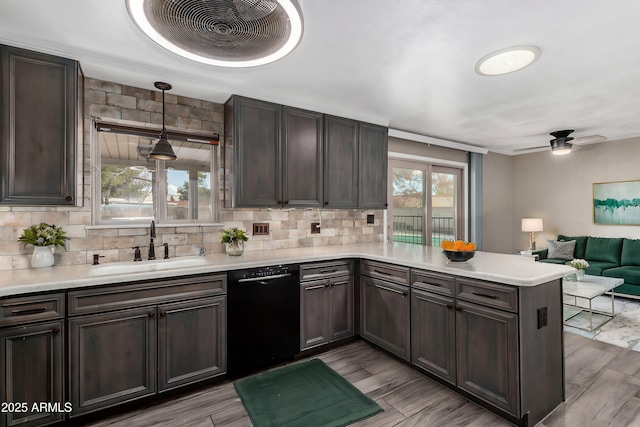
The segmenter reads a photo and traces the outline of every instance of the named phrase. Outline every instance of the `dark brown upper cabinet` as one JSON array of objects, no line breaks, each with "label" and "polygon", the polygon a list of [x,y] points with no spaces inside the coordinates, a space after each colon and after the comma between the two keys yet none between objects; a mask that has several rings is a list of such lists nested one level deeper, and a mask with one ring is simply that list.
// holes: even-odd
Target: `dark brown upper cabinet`
[{"label": "dark brown upper cabinet", "polygon": [[306,207],[384,209],[386,205],[387,149],[387,128],[342,118],[233,95],[225,105],[224,182],[224,206],[228,208],[237,207],[280,207],[287,208]]},{"label": "dark brown upper cabinet", "polygon": [[327,115],[325,119],[325,143],[324,158],[325,162],[324,173],[324,207],[329,208],[357,208],[358,194],[358,121]]},{"label": "dark brown upper cabinet", "polygon": [[325,189],[324,206],[330,208],[386,209],[387,205],[387,167],[388,131],[386,127],[332,116],[325,116],[325,173],[324,177]]},{"label": "dark brown upper cabinet", "polygon": [[0,203],[14,205],[76,205],[76,184],[77,140],[82,136],[83,92],[83,77],[78,63],[72,60],[8,46],[0,45],[0,94],[2,109],[0,136],[0,148],[2,156]]},{"label": "dark brown upper cabinet", "polygon": [[288,207],[322,207],[323,193],[323,135],[324,131],[323,124],[323,114],[284,106],[283,125],[283,134],[284,138],[283,149],[284,166],[283,173],[283,206]]},{"label": "dark brown upper cabinet", "polygon": [[225,114],[225,168],[225,207],[322,207],[322,155],[323,129],[322,114],[238,96],[234,96],[226,103]]},{"label": "dark brown upper cabinet", "polygon": [[281,178],[282,174],[281,137],[282,106],[267,102],[236,96],[232,96],[225,105],[224,181],[225,191],[224,207],[279,207],[282,202]]},{"label": "dark brown upper cabinet", "polygon": [[359,123],[359,166],[358,207],[361,209],[386,209],[387,205],[387,175],[388,153],[388,129],[382,126],[365,123]]}]

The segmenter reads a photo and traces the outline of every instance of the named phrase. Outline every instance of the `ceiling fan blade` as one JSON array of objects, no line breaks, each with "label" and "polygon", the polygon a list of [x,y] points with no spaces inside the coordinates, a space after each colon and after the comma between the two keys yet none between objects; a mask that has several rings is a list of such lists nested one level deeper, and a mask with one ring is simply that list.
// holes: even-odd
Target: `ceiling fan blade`
[{"label": "ceiling fan blade", "polygon": [[590,144],[599,143],[606,141],[607,139],[606,137],[599,135],[591,135],[589,136],[588,136],[576,138],[570,142],[575,145],[586,145]]},{"label": "ceiling fan blade", "polygon": [[514,152],[526,152],[535,150],[548,149],[551,147],[549,145],[545,145],[545,146],[532,147],[526,148],[522,148],[511,150]]}]

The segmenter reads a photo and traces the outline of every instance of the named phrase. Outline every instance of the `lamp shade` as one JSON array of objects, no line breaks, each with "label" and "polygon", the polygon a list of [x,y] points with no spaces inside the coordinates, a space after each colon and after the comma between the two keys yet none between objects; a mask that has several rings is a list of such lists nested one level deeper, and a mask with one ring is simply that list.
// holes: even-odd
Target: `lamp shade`
[{"label": "lamp shade", "polygon": [[522,218],[522,224],[521,222],[522,231],[525,232],[534,232],[543,231],[543,220],[540,218]]}]

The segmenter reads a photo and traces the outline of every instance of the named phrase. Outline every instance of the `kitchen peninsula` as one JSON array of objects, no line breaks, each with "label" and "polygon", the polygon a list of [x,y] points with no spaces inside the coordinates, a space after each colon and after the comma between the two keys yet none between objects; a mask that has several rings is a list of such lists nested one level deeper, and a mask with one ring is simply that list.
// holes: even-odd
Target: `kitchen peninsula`
[{"label": "kitchen peninsula", "polygon": [[230,257],[224,254],[215,254],[206,256],[207,264],[193,267],[165,269],[161,268],[149,272],[140,271],[133,276],[125,271],[120,274],[100,275],[91,275],[92,270],[96,268],[90,265],[60,266],[42,269],[23,269],[6,272],[0,277],[0,297],[56,290],[64,290],[111,283],[118,283],[124,280],[145,280],[176,275],[221,272],[232,270],[278,264],[304,263],[347,258],[373,260],[466,277],[497,282],[520,287],[536,286],[561,277],[575,270],[565,266],[542,265],[522,256],[488,253],[479,251],[471,261],[460,263],[450,263],[439,248],[428,247],[400,243],[386,244],[367,243],[363,244],[286,249],[265,251],[245,251],[244,255],[239,257]]},{"label": "kitchen peninsula", "polygon": [[[246,251],[243,256],[210,255],[206,257],[108,264],[96,266],[84,265],[13,271],[0,279],[0,325],[18,329],[22,321],[11,317],[20,301],[31,303],[40,298],[53,316],[34,319],[35,327],[52,326],[58,337],[68,333],[69,367],[59,360],[59,382],[69,377],[70,390],[60,390],[59,401],[73,403],[72,417],[148,396],[189,383],[224,376],[226,369],[226,273],[235,270],[284,264],[297,264],[310,267],[345,260],[354,261],[355,291],[353,301],[356,323],[355,334],[382,348],[459,393],[519,425],[534,425],[564,400],[564,379],[561,278],[574,269],[565,266],[540,264],[527,257],[479,252],[469,262],[450,263],[439,248],[396,243],[392,244],[363,244],[264,251]],[[98,391],[85,389],[77,359],[82,352],[81,335],[97,324],[112,324],[115,320],[141,322],[140,330],[158,358],[157,379],[153,363],[147,367],[154,380],[143,386],[128,384],[131,395],[119,394],[105,407],[105,399],[90,399]],[[215,365],[192,376],[178,375],[169,368],[163,371],[165,352],[176,358],[166,322],[177,319],[173,314],[186,312],[192,308],[211,315],[216,333],[211,346],[215,351]],[[66,341],[58,338],[58,347]],[[135,267],[135,274],[126,270]]]}]

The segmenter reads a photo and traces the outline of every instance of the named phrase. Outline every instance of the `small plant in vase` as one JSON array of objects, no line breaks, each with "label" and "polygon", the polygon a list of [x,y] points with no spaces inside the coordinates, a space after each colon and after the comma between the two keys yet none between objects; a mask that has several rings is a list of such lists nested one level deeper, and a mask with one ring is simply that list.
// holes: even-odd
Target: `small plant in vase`
[{"label": "small plant in vase", "polygon": [[585,273],[585,269],[589,267],[589,263],[586,260],[582,259],[574,259],[569,263],[568,264],[573,268],[577,269],[576,276],[577,280],[580,281],[584,279]]},{"label": "small plant in vase", "polygon": [[54,261],[53,250],[55,246],[60,246],[65,247],[67,238],[66,233],[62,228],[48,223],[41,222],[37,225],[33,225],[27,228],[23,229],[23,233],[19,236],[18,241],[35,246],[32,258],[32,267],[37,268],[53,266]]},{"label": "small plant in vase", "polygon": [[222,232],[221,242],[225,245],[226,252],[228,255],[237,256],[242,255],[244,248],[244,242],[248,240],[248,236],[246,233],[246,229],[242,228],[234,227],[223,229]]}]

